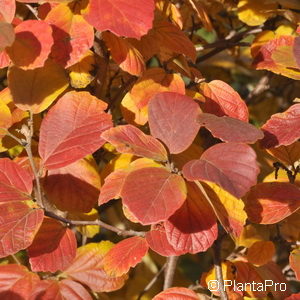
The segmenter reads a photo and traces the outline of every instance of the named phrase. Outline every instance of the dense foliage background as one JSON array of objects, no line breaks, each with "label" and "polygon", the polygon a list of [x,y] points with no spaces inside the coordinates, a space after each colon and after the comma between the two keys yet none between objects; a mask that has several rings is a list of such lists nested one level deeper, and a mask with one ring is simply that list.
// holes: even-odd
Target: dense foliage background
[{"label": "dense foliage background", "polygon": [[[49,0],[0,0],[0,289],[0,298],[14,300],[153,299],[157,300],[172,299],[300,299],[300,245],[300,214],[299,162],[300,158],[300,106],[299,102],[300,56],[300,4],[297,0]],[[250,287],[238,290],[232,286],[223,287],[228,282],[263,284],[271,279],[274,285],[255,290]],[[219,280],[220,291],[214,291],[210,286],[209,280]],[[275,283],[285,285],[282,289],[275,288]]]}]

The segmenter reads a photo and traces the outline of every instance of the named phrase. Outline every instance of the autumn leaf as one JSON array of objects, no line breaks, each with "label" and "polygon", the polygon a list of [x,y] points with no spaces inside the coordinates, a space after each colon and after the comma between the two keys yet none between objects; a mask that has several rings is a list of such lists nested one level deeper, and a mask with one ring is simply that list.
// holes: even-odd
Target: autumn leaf
[{"label": "autumn leaf", "polygon": [[283,163],[288,165],[292,165],[297,161],[300,159],[300,142],[298,141],[286,146],[281,146],[273,148],[266,149],[270,154]]},{"label": "autumn leaf", "polygon": [[193,254],[206,251],[213,243],[216,239],[218,234],[218,230],[216,221],[216,217],[213,210],[201,193],[195,183],[187,182],[187,198],[183,205],[164,223],[167,238],[170,244],[178,250],[182,250],[186,253],[191,253]]},{"label": "autumn leaf", "polygon": [[249,248],[247,252],[247,260],[251,263],[258,266],[263,265],[272,260],[273,255],[274,257],[275,251],[275,247],[272,241],[258,241],[249,247]]},{"label": "autumn leaf", "polygon": [[146,255],[149,247],[147,241],[141,237],[136,236],[129,238],[123,240],[111,248],[108,253],[104,255],[103,261],[103,265],[104,269],[108,275],[116,277],[116,276],[120,276],[127,273],[129,269],[134,267],[141,262],[142,258]]},{"label": "autumn leaf", "polygon": [[68,277],[77,281],[87,286],[91,289],[96,292],[107,292],[116,290],[122,287],[127,277],[125,275],[118,277],[112,277],[108,275],[103,269],[103,259],[107,252],[112,248],[114,244],[108,241],[103,241],[99,243],[90,243],[77,249],[76,257],[72,264],[63,272]]},{"label": "autumn leaf", "polygon": [[299,139],[299,131],[300,129],[299,124],[300,124],[298,120],[300,116],[300,104],[295,104],[285,111],[285,112],[272,115],[270,119],[261,127],[264,133],[264,137],[262,141],[261,140],[261,145],[265,148],[275,147],[283,145],[287,146]]},{"label": "autumn leaf", "polygon": [[191,145],[199,130],[200,126],[197,122],[197,118],[200,116],[201,111],[197,103],[193,101],[193,99],[177,93],[167,92],[157,94],[151,98],[149,105],[149,123],[151,134],[165,143],[169,149],[170,153],[176,154],[184,151]]},{"label": "autumn leaf", "polygon": [[3,299],[29,299],[32,293],[41,280],[38,275],[29,271],[26,267],[22,265],[12,264],[6,265],[0,265],[0,294]]},{"label": "autumn leaf", "polygon": [[250,146],[244,144],[230,143],[221,143],[211,147],[203,153],[199,160],[190,160],[183,168],[183,176],[190,181],[195,180],[209,181],[215,183],[235,196],[240,197],[244,196],[251,186],[255,185],[257,181],[257,176],[259,172],[259,168],[256,161],[256,154]]},{"label": "autumn leaf", "polygon": [[138,3],[132,0],[125,2],[121,0],[91,0],[87,9],[84,13],[84,18],[99,31],[109,30],[118,36],[122,36],[136,38],[140,39],[142,35],[146,34],[151,27],[154,15],[154,0],[140,0]]},{"label": "autumn leaf", "polygon": [[214,114],[220,117],[225,115],[234,118],[238,119],[242,121],[248,122],[249,115],[247,106],[245,102],[241,98],[239,94],[230,86],[226,83],[222,81],[218,80],[214,80],[208,83],[204,83],[201,87],[203,94],[205,97],[205,102],[202,106],[204,112]]},{"label": "autumn leaf", "polygon": [[142,55],[128,40],[118,37],[113,34],[109,32],[103,32],[103,38],[106,44],[110,50],[113,60],[120,66],[120,68],[129,73],[137,76],[142,74],[145,70],[145,63]]},{"label": "autumn leaf", "polygon": [[86,157],[67,166],[57,169],[49,170],[43,183],[48,200],[61,210],[71,212],[78,212],[87,213],[94,207],[98,200],[100,188],[100,178],[95,160],[91,157]]},{"label": "autumn leaf", "polygon": [[50,26],[45,22],[41,20],[28,20],[24,21],[15,27],[15,40],[11,47],[7,48],[6,51],[14,64],[19,67],[23,69],[32,69],[39,68],[43,67],[50,53],[53,43],[52,30]]},{"label": "autumn leaf", "polygon": [[186,188],[185,183],[182,177],[176,174],[172,174],[167,169],[156,167],[145,167],[130,172],[125,179],[121,193],[122,201],[139,222],[144,225],[154,224],[158,222],[167,220],[183,203],[186,198]]},{"label": "autumn leaf", "polygon": [[295,272],[296,278],[298,281],[300,277],[300,273],[299,266],[300,256],[299,254],[300,252],[298,248],[297,248],[290,252],[289,260],[290,264],[290,265],[292,269]]},{"label": "autumn leaf", "polygon": [[16,4],[15,0],[2,0],[0,4],[0,22],[4,22],[11,23],[15,15],[16,5]]},{"label": "autumn leaf", "polygon": [[265,182],[257,185],[251,189],[247,196],[245,204],[245,209],[250,220],[255,223],[266,224],[273,224],[278,222],[282,220],[290,215],[300,207],[300,188],[290,183],[284,182]]},{"label": "autumn leaf", "polygon": [[24,70],[15,66],[10,66],[8,74],[8,83],[15,105],[22,110],[29,110],[36,114],[41,112],[48,108],[56,99],[68,86],[68,80],[63,69],[51,60],[48,60],[42,68],[38,68],[31,70]]},{"label": "autumn leaf", "polygon": [[[40,132],[39,153],[47,169],[54,169],[66,166],[74,162],[95,151],[103,145],[104,141],[101,137],[101,133],[112,126],[111,115],[105,113],[104,110],[107,106],[104,102],[98,99],[87,92],[80,92],[72,91],[65,94],[50,110],[42,122]],[[60,123],[61,118],[64,118],[64,123]]]},{"label": "autumn leaf", "polygon": [[16,163],[12,161],[7,158],[2,158],[0,161],[0,203],[4,203],[20,201],[31,200],[31,194],[33,186],[32,182],[32,178],[29,172],[28,172]]},{"label": "autumn leaf", "polygon": [[117,126],[119,127],[112,128],[102,133],[101,137],[116,147],[116,150],[121,153],[127,153],[149,158],[154,160],[161,161],[167,161],[167,154],[166,150],[162,144],[158,140],[151,136],[145,134],[140,130],[134,126],[130,125]]},{"label": "autumn leaf", "polygon": [[27,249],[31,268],[34,272],[51,272],[53,273],[59,270],[63,270],[71,264],[76,254],[76,240],[75,235],[72,230],[64,226],[59,222],[53,219],[48,218],[44,218],[43,222],[32,243]]},{"label": "autumn leaf", "polygon": [[253,144],[258,140],[263,138],[263,133],[257,128],[250,124],[237,119],[225,116],[221,117],[216,116],[212,114],[206,113],[202,113],[197,119],[198,123],[202,126],[209,130],[214,137],[220,139],[225,142],[231,142]]},{"label": "autumn leaf", "polygon": [[12,116],[11,112],[9,108],[5,102],[0,100],[0,139],[7,134],[6,129],[8,129],[12,124]]},{"label": "autumn leaf", "polygon": [[0,206],[0,217],[1,215],[0,224],[0,257],[4,257],[15,253],[30,246],[42,222],[44,215],[43,210],[33,208],[29,205],[24,202],[11,202],[7,203],[2,203]]}]

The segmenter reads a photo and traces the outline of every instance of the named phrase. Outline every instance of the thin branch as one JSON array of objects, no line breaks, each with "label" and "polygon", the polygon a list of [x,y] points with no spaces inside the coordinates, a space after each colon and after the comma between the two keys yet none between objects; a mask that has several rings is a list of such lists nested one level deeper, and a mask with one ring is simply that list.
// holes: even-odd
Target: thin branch
[{"label": "thin branch", "polygon": [[1,127],[0,126],[0,130],[2,130],[6,133],[4,134],[10,137],[15,140],[15,141],[21,145],[25,146],[26,145],[26,141],[21,139],[20,139],[14,135],[9,132],[7,128]]},{"label": "thin branch", "polygon": [[224,285],[224,280],[222,271],[221,260],[221,249],[222,237],[224,236],[220,236],[215,242],[213,246],[214,258],[214,264],[216,276],[216,280],[217,278],[219,288],[220,296],[222,300],[228,300],[228,298]]},{"label": "thin branch", "polygon": [[50,211],[45,211],[45,215],[52,218],[60,221],[68,225],[68,226],[72,225],[75,226],[92,225],[96,225],[100,226],[121,236],[127,237],[128,236],[139,236],[143,237],[145,236],[145,232],[140,231],[128,230],[123,230],[114,226],[108,224],[100,220],[90,221],[84,221],[70,220],[63,217],[59,216],[54,213]]},{"label": "thin branch", "polygon": [[11,256],[16,264],[21,265],[21,263],[17,257],[15,256],[17,255],[12,254]]},{"label": "thin branch", "polygon": [[173,282],[174,277],[177,263],[179,257],[177,256],[171,256],[167,258],[167,260],[165,272],[165,278],[164,283],[163,290],[165,290],[171,287]]},{"label": "thin branch", "polygon": [[234,35],[233,36],[231,32],[225,39],[217,41],[213,43],[203,46],[197,48],[198,51],[201,50],[209,48],[216,48],[209,52],[197,58],[196,63],[197,64],[208,59],[209,58],[225,50],[233,47],[239,45],[245,45],[240,43],[242,39],[249,35],[258,33],[263,31],[263,27],[259,25],[259,27],[249,29],[238,33]]},{"label": "thin branch", "polygon": [[29,4],[25,4],[25,5],[35,17],[37,20],[41,20],[40,19],[38,16],[38,12]]},{"label": "thin branch", "polygon": [[40,181],[40,177],[34,161],[32,150],[32,138],[34,133],[33,120],[33,115],[31,111],[29,111],[29,114],[28,127],[22,127],[21,131],[24,135],[26,139],[27,144],[25,145],[25,149],[27,153],[28,157],[34,176],[37,189],[36,198],[37,198],[37,202],[43,209],[44,205],[43,202],[42,191]]},{"label": "thin branch", "polygon": [[147,285],[144,289],[139,295],[137,299],[138,300],[140,300],[143,295],[150,290],[153,285],[155,284],[159,277],[163,272],[165,269],[167,264],[165,263],[162,267],[155,275],[152,279]]}]

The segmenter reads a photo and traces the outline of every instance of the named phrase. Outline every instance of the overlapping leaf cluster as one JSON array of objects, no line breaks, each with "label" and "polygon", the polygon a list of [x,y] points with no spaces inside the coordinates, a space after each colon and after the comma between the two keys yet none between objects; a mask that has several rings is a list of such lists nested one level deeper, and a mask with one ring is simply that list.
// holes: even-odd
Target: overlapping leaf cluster
[{"label": "overlapping leaf cluster", "polygon": [[[0,93],[0,255],[0,294],[3,299],[76,299],[206,299],[210,293],[230,299],[299,299],[298,289],[279,290],[273,287],[259,291],[226,289],[226,294],[208,290],[208,281],[221,278],[211,261],[213,257],[225,280],[262,283],[266,280],[286,284],[290,278],[281,271],[291,272],[293,281],[300,279],[299,262],[300,225],[299,221],[300,193],[298,174],[300,169],[300,105],[295,92],[300,75],[300,3],[292,0],[239,0],[192,0],[184,1],[154,0],[47,0],[1,0],[0,5],[0,62],[2,86]],[[169,260],[177,256],[194,261],[193,271],[198,280],[178,276],[176,287],[170,287]],[[159,274],[158,267],[167,268],[163,292],[159,277],[148,287],[152,275]],[[291,85],[293,99],[287,99],[282,85]],[[162,266],[166,256],[168,263]]]}]

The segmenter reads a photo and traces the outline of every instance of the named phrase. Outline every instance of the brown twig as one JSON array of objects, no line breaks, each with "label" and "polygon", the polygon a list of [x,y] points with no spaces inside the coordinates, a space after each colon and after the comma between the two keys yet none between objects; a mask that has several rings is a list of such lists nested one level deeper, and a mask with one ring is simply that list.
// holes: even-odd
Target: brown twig
[{"label": "brown twig", "polygon": [[165,272],[165,279],[164,281],[163,290],[165,290],[171,287],[173,282],[174,277],[177,263],[179,257],[177,256],[171,256],[167,258],[167,260]]},{"label": "brown twig", "polygon": [[100,226],[117,234],[121,236],[127,237],[128,236],[139,236],[143,237],[145,236],[145,232],[130,230],[123,230],[114,226],[108,224],[100,220],[90,221],[84,221],[70,220],[63,217],[59,216],[54,213],[50,211],[45,211],[45,215],[52,218],[60,221],[68,225],[68,226],[73,225],[73,226],[92,225],[96,225]]},{"label": "brown twig", "polygon": [[37,20],[41,20],[40,19],[38,16],[38,12],[29,4],[25,4],[25,5],[35,17]]},{"label": "brown twig", "polygon": [[197,64],[204,61],[213,56],[225,50],[233,47],[239,45],[244,45],[240,43],[242,39],[243,39],[247,36],[253,34],[263,31],[263,27],[259,25],[259,27],[249,29],[242,32],[240,32],[234,35],[231,33],[224,39],[215,42],[207,45],[203,46],[197,48],[198,51],[201,50],[209,48],[216,48],[209,52],[197,58],[196,63]]},{"label": "brown twig", "polygon": [[155,275],[152,279],[147,285],[144,289],[139,295],[137,299],[138,300],[140,300],[143,295],[150,290],[153,285],[155,284],[159,277],[163,272],[165,269],[167,264],[165,263],[162,267]]}]

